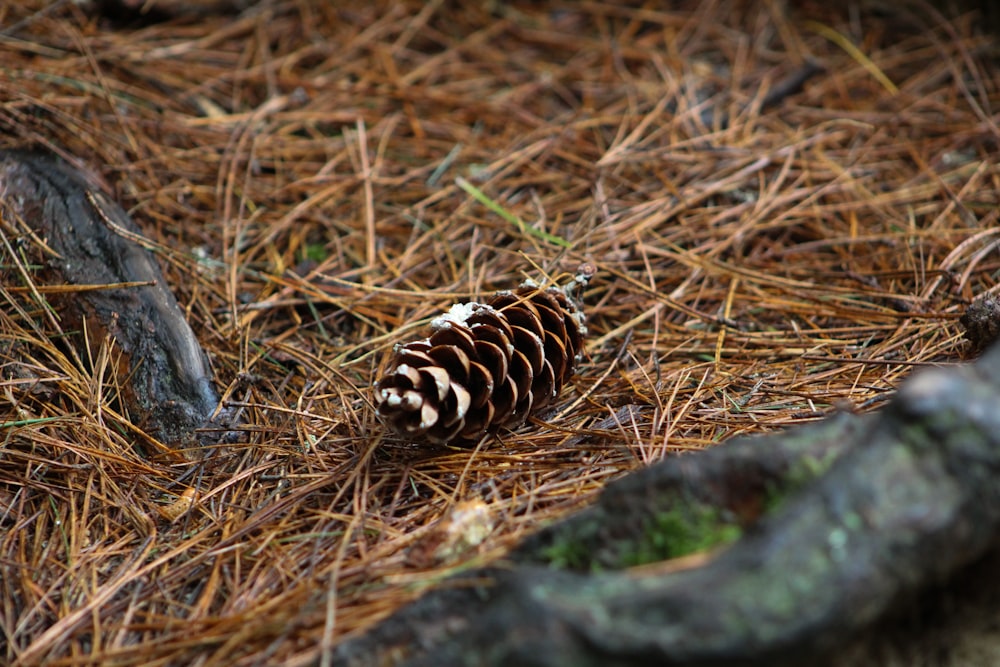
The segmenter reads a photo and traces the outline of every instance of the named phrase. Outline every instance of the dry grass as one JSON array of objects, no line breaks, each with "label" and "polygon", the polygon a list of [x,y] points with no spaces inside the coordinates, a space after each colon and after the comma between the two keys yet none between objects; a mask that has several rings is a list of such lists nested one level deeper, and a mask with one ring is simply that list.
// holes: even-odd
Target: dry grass
[{"label": "dry grass", "polygon": [[[0,9],[2,145],[43,144],[95,167],[150,237],[164,246],[160,261],[213,362],[219,388],[247,421],[238,443],[220,445],[206,459],[150,458],[138,452],[102,378],[11,312],[2,319],[3,363],[37,365],[29,376],[3,376],[0,466],[0,627],[3,661],[24,665],[301,664],[404,604],[458,566],[498,555],[529,531],[588,501],[608,480],[677,452],[703,448],[733,436],[817,419],[838,405],[866,409],[886,397],[917,364],[956,362],[964,350],[956,320],[968,299],[996,285],[999,134],[992,106],[1000,103],[997,54],[970,14],[945,18],[918,1],[884,12],[833,3],[691,2],[666,12],[655,3],[324,2],[320,0],[266,0],[240,14],[117,26],[77,3],[9,3]],[[588,357],[553,411],[472,451],[431,450],[386,436],[375,423],[368,390],[392,347],[452,302],[531,278],[558,278],[587,260],[601,271],[588,289]],[[442,539],[434,523],[458,503],[482,501],[496,527],[480,547],[434,559],[426,547]],[[799,91],[785,90],[812,60],[826,67]],[[481,191],[521,226],[476,201],[461,179]]]}]

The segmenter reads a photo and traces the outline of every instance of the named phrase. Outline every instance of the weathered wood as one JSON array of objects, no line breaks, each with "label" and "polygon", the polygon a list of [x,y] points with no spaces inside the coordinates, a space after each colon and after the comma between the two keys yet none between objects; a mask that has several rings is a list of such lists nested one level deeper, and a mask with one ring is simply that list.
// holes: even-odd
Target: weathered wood
[{"label": "weathered wood", "polygon": [[[821,423],[771,435],[738,439],[707,451],[671,459],[610,484],[594,506],[539,533],[513,552],[506,562],[460,575],[357,639],[337,647],[337,664],[458,665],[816,665],[923,589],[940,583],[991,549],[1000,532],[1000,347],[974,365],[926,370],[908,380],[885,410],[869,416],[837,415]],[[656,559],[673,556],[671,540],[718,547],[686,562]],[[737,539],[720,529],[728,526],[742,533]]]},{"label": "weathered wood", "polygon": [[[33,326],[45,329],[52,336],[71,341],[79,359],[96,358],[100,346],[110,341],[121,356],[115,374],[124,398],[124,407],[135,424],[160,441],[173,445],[191,443],[196,429],[206,425],[218,403],[207,358],[170,289],[153,254],[143,246],[144,238],[127,213],[84,174],[56,157],[36,152],[12,150],[0,152],[0,232],[4,236],[2,280],[8,305],[20,298],[25,312],[37,312]],[[59,285],[74,286],[63,290],[52,289]]]}]

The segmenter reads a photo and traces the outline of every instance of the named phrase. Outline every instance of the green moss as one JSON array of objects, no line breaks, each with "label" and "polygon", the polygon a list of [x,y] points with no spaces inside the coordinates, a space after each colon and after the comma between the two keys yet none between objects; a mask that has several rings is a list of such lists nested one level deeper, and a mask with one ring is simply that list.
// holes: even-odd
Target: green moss
[{"label": "green moss", "polygon": [[628,567],[666,560],[711,549],[735,541],[741,534],[741,528],[731,521],[726,520],[717,508],[701,505],[677,507],[654,515],[647,525],[645,531],[621,553],[621,566]]},{"label": "green moss", "polygon": [[321,263],[327,259],[329,255],[329,252],[325,243],[308,243],[301,249],[302,259],[305,260],[309,260]]},{"label": "green moss", "polygon": [[698,503],[683,505],[651,515],[639,524],[639,533],[611,538],[598,536],[594,530],[582,529],[571,535],[560,535],[540,552],[543,560],[554,568],[584,571],[596,571],[607,568],[616,569],[657,562],[711,549],[738,539],[742,531],[734,521],[727,519],[719,509]]},{"label": "green moss", "polygon": [[589,521],[571,532],[558,533],[551,544],[541,549],[540,554],[542,560],[551,566],[558,569],[588,571],[597,571],[601,569],[599,559],[595,557],[596,545],[601,542],[599,522],[595,521]]},{"label": "green moss", "polygon": [[839,457],[840,451],[833,450],[821,456],[803,456],[795,462],[789,471],[781,478],[779,483],[769,484],[766,501],[766,513],[770,513],[782,505],[787,498],[799,490],[825,474],[831,466]]},{"label": "green moss", "polygon": [[587,545],[580,541],[566,539],[557,541],[542,550],[541,556],[551,567],[564,570],[585,570],[596,571],[600,569],[599,565],[591,556],[591,552]]}]

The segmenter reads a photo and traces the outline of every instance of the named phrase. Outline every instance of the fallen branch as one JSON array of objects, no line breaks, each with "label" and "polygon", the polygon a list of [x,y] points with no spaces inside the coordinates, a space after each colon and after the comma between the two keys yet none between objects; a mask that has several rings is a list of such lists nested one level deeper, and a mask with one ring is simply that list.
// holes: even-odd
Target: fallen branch
[{"label": "fallen branch", "polygon": [[114,375],[126,411],[135,425],[160,441],[174,446],[193,442],[194,430],[207,424],[218,403],[206,357],[162,273],[141,232],[124,211],[81,172],[53,156],[27,151],[4,151],[0,153],[0,234],[3,238],[3,295],[7,308],[23,314],[19,326],[37,329],[40,339],[69,340],[79,364],[86,367],[101,356],[101,345],[112,347]]}]

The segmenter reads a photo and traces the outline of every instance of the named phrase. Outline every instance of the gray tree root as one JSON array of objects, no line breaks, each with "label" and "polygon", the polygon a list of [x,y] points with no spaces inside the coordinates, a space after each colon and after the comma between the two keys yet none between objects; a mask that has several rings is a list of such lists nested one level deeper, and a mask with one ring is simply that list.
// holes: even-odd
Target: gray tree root
[{"label": "gray tree root", "polygon": [[[101,344],[112,343],[116,355],[116,377],[123,399],[123,407],[136,425],[164,443],[176,445],[193,443],[195,429],[205,426],[218,404],[206,356],[168,286],[152,252],[143,246],[143,235],[127,214],[84,174],[56,157],[33,151],[0,151],[0,224],[4,308],[21,315],[20,327],[37,330],[39,338],[70,342],[80,362],[97,357]],[[53,291],[53,286],[70,287]]]},{"label": "gray tree root", "polygon": [[[838,414],[822,422],[770,435],[737,439],[704,452],[676,457],[610,484],[595,505],[538,533],[499,564],[459,575],[358,638],[336,647],[335,664],[604,666],[613,665],[815,665],[925,588],[938,584],[996,546],[1000,516],[1000,347],[972,365],[932,369],[916,373],[880,413],[863,416]],[[706,555],[685,570],[657,560],[684,553],[686,545]]]}]

